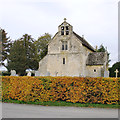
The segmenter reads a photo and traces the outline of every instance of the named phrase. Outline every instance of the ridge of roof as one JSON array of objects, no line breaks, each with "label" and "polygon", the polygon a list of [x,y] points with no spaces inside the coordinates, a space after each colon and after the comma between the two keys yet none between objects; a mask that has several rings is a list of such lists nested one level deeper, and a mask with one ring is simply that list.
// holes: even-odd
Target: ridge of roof
[{"label": "ridge of roof", "polygon": [[73,34],[81,41],[83,45],[94,52],[95,52],[94,48],[84,39],[76,33],[73,31]]}]

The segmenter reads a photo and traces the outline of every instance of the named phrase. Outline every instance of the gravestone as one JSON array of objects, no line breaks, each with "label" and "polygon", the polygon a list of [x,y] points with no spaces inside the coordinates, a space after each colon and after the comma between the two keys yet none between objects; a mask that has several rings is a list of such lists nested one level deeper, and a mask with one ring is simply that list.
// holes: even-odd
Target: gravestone
[{"label": "gravestone", "polygon": [[31,72],[29,71],[27,74],[27,76],[31,76]]},{"label": "gravestone", "polygon": [[104,77],[109,77],[109,71],[104,71]]},{"label": "gravestone", "polygon": [[58,74],[58,72],[55,72],[55,76],[59,75]]},{"label": "gravestone", "polygon": [[11,70],[11,75],[9,76],[16,76],[16,71],[15,70]]},{"label": "gravestone", "polygon": [[50,72],[47,72],[45,76],[50,76]]},{"label": "gravestone", "polygon": [[84,77],[84,75],[83,74],[79,74],[79,77]]},{"label": "gravestone", "polygon": [[40,76],[40,72],[39,71],[35,71],[35,76]]}]

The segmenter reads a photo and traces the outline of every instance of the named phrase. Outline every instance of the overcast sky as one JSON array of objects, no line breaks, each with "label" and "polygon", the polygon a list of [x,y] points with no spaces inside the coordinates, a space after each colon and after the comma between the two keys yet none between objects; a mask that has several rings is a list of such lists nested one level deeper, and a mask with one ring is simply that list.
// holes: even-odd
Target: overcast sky
[{"label": "overcast sky", "polygon": [[58,26],[62,23],[64,18],[67,18],[67,22],[71,24],[73,26],[73,30],[78,34],[81,36],[84,35],[86,40],[94,47],[97,45],[98,47],[102,44],[106,47],[107,47],[109,54],[110,52],[111,65],[116,62],[118,61],[118,1],[120,0],[0,0],[0,27],[8,32],[8,36],[10,36],[12,40],[15,40],[21,37],[22,37],[22,35],[26,33],[32,35],[32,37],[36,39],[45,33],[49,32],[53,36],[58,30]]}]

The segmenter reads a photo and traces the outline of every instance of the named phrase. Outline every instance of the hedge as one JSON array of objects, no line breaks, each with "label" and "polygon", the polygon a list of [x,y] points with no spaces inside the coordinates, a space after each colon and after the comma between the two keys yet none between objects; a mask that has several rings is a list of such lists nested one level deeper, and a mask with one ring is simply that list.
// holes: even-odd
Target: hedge
[{"label": "hedge", "polygon": [[9,100],[18,100],[26,102],[30,101],[34,102],[39,101],[61,101],[59,100],[75,103],[79,102],[80,103],[87,103],[106,104],[118,104],[118,92],[120,80],[120,78],[92,78],[72,77],[31,77],[25,76],[21,77],[6,76],[2,77],[2,101]]}]

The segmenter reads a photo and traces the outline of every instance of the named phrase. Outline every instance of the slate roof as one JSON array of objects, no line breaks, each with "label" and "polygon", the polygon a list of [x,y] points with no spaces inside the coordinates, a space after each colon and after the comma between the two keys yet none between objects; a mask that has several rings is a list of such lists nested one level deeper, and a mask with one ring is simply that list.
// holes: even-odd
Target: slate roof
[{"label": "slate roof", "polygon": [[107,58],[105,57],[107,57],[105,52],[92,52],[94,53],[90,53],[88,56],[86,65],[103,65],[105,62]]},{"label": "slate roof", "polygon": [[82,43],[82,45],[86,47],[94,52],[95,52],[94,48],[84,39],[74,32],[73,33]]}]

